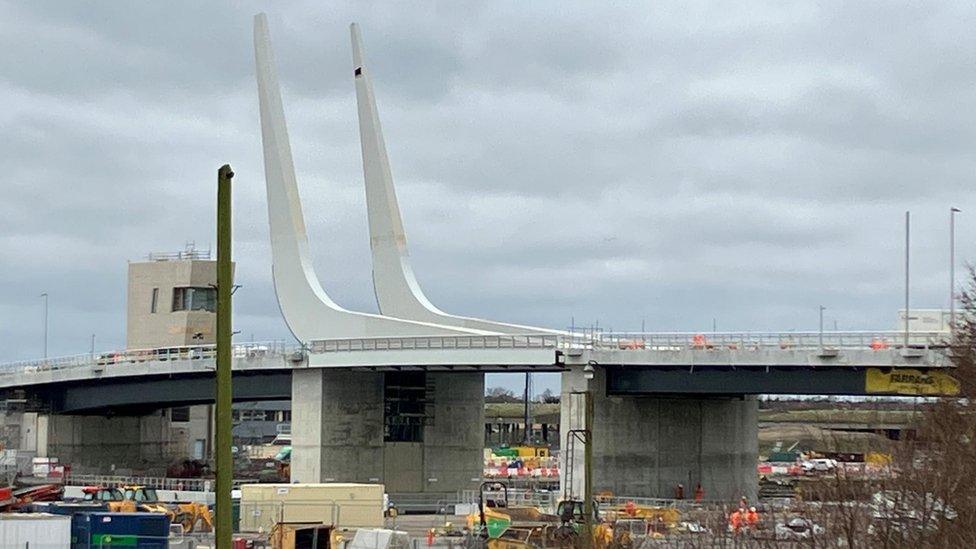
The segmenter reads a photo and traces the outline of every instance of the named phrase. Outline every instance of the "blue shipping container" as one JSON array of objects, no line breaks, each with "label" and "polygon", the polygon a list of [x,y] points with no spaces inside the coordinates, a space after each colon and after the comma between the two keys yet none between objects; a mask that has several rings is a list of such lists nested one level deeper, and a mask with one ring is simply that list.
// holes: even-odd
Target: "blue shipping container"
[{"label": "blue shipping container", "polygon": [[141,549],[167,549],[170,523],[167,515],[159,513],[118,513],[97,512],[74,515],[72,526],[72,549],[88,549],[98,547],[129,547]]}]

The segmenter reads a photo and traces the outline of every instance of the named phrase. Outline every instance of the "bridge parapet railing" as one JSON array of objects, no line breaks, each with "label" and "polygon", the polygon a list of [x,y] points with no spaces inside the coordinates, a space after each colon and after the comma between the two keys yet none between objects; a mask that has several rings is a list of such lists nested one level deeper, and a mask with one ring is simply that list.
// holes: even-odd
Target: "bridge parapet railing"
[{"label": "bridge parapet railing", "polygon": [[[157,362],[196,360],[214,360],[216,353],[216,346],[212,344],[170,347],[151,349],[136,349],[96,353],[91,353],[24,361],[13,362],[0,365],[0,376],[37,372],[62,370],[86,367]],[[299,346],[279,340],[271,341],[235,344],[233,348],[233,358],[238,359],[251,359],[269,356],[284,356],[301,348]]]},{"label": "bridge parapet railing", "polygon": [[[889,331],[777,332],[620,332],[577,331],[558,334],[515,334],[480,336],[468,335],[351,338],[313,340],[307,348],[313,353],[419,350],[490,349],[617,349],[621,350],[638,349],[657,351],[715,350],[719,349],[746,351],[838,349],[877,350],[900,349],[905,347],[904,332]],[[910,332],[907,347],[914,349],[942,349],[947,347],[948,334],[944,332]]]},{"label": "bridge parapet railing", "polygon": [[399,350],[443,350],[466,349],[539,349],[556,348],[560,346],[562,336],[554,334],[513,334],[509,335],[464,335],[385,337],[352,338],[314,340],[308,345],[311,353],[320,353]]},{"label": "bridge parapet railing", "polygon": [[[804,350],[833,349],[884,350],[905,348],[905,332],[885,331],[850,331],[850,332],[721,332],[714,333],[688,332],[653,333],[635,332],[590,333],[593,348],[612,349],[640,349],[658,351],[714,350],[752,351],[773,350]],[[906,346],[913,349],[942,349],[947,348],[948,332],[910,332]]]}]

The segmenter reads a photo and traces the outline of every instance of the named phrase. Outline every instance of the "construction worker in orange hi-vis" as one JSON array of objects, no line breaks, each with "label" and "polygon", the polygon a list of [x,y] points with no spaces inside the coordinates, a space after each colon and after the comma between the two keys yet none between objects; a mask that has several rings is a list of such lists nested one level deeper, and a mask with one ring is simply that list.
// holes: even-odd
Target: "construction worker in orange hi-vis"
[{"label": "construction worker in orange hi-vis", "polygon": [[694,495],[694,500],[697,502],[701,502],[703,499],[704,495],[704,491],[700,483],[698,483],[695,490]]},{"label": "construction worker in orange hi-vis", "polygon": [[759,521],[759,516],[755,506],[751,507],[746,515],[746,524],[751,528],[755,528]]},{"label": "construction worker in orange hi-vis", "polygon": [[742,526],[743,522],[745,518],[746,513],[745,508],[741,507],[732,513],[729,520],[729,524],[734,533],[738,533]]}]

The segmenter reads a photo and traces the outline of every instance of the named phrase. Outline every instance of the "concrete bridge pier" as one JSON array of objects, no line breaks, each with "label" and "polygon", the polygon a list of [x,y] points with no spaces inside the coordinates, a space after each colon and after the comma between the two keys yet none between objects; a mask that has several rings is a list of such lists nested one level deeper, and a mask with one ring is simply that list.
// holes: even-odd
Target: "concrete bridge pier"
[{"label": "concrete bridge pier", "polygon": [[[754,502],[757,495],[758,404],[754,396],[692,397],[660,396],[614,396],[607,393],[606,370],[596,366],[589,388],[593,404],[593,494],[608,491],[620,496],[674,498],[677,485],[683,485],[685,498],[692,498],[697,484],[701,483],[706,499],[736,500],[743,496]],[[584,446],[581,442],[569,443],[567,437],[571,429],[583,429],[584,418],[583,396],[575,393],[588,390],[581,366],[562,373],[560,432],[564,491],[568,479],[575,497],[582,497],[584,482]]]},{"label": "concrete bridge pier", "polygon": [[453,493],[458,490],[477,487],[483,468],[484,373],[379,372],[356,370],[304,369],[293,372],[291,481],[306,483],[331,482],[382,482],[390,494]]},{"label": "concrete bridge pier", "polygon": [[70,465],[72,472],[83,474],[107,474],[165,476],[168,465],[179,459],[186,458],[187,440],[173,426],[167,413],[163,411],[143,416],[121,416],[71,415],[24,413],[22,420],[22,433],[32,439],[21,444],[35,451],[38,457],[57,457],[60,463]]}]

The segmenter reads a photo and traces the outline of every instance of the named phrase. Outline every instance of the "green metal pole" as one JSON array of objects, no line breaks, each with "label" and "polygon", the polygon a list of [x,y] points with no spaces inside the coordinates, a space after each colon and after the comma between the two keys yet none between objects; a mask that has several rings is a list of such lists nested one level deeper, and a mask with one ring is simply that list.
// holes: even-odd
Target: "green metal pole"
[{"label": "green metal pole", "polygon": [[584,500],[583,504],[584,516],[584,532],[583,547],[593,547],[593,516],[594,512],[593,505],[593,484],[592,479],[593,441],[593,406],[592,391],[587,381],[587,389],[584,394],[584,417],[586,441],[584,448]]},{"label": "green metal pole", "polygon": [[231,180],[234,175],[229,165],[224,165],[218,171],[217,216],[217,334],[216,380],[216,443],[215,453],[216,475],[216,505],[215,532],[217,549],[231,549],[232,539],[232,520],[231,497],[233,472],[232,449],[232,377],[231,348],[232,326],[232,274],[231,241],[232,237],[231,196]]}]

